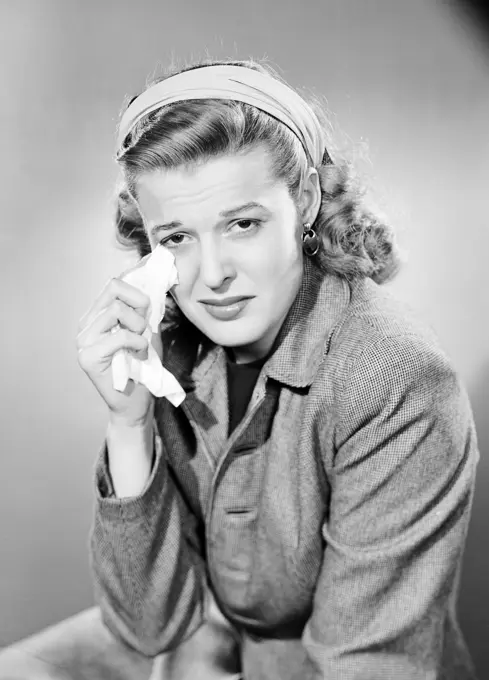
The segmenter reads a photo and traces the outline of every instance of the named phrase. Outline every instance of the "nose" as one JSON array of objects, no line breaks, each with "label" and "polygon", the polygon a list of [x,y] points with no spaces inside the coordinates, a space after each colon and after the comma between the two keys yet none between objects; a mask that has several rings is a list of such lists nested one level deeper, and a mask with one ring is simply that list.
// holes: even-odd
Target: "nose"
[{"label": "nose", "polygon": [[233,278],[235,271],[234,266],[221,243],[214,239],[210,239],[209,241],[201,242],[200,263],[200,278],[203,284],[210,289],[218,289],[229,279]]}]

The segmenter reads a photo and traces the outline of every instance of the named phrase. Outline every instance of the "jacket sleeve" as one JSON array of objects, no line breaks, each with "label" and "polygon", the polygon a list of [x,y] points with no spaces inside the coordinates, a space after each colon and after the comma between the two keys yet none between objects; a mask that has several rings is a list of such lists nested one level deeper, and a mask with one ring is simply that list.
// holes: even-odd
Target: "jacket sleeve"
[{"label": "jacket sleeve", "polygon": [[155,460],[150,478],[144,490],[139,496],[119,499],[114,496],[108,465],[106,442],[103,447],[95,467],[96,489],[95,512],[90,534],[90,564],[93,575],[96,601],[100,607],[103,621],[112,633],[143,654],[152,657],[174,648],[191,635],[202,623],[204,618],[206,591],[205,565],[199,549],[196,528],[196,519],[186,505],[175,485],[165,458],[161,440],[155,431]]},{"label": "jacket sleeve", "polygon": [[[472,501],[475,473],[479,456],[471,411],[465,391],[445,357],[428,342],[413,334],[384,338],[363,351],[346,372],[338,399],[335,455],[327,474],[331,485],[330,508],[323,530],[326,548],[316,589],[312,613],[303,632],[302,641],[320,679],[335,680],[429,680],[439,679],[443,647],[456,604],[456,594]],[[454,656],[467,654],[466,649],[452,650]]]}]

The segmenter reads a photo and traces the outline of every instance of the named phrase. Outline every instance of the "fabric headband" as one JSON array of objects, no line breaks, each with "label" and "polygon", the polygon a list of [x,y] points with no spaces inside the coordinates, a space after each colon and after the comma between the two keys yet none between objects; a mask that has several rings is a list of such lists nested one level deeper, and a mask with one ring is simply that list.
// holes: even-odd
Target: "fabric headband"
[{"label": "fabric headband", "polygon": [[136,123],[146,115],[168,104],[180,101],[198,99],[219,99],[240,101],[253,106],[269,114],[283,123],[298,137],[310,161],[314,167],[321,165],[326,148],[325,137],[317,116],[307,102],[296,92],[288,86],[269,75],[248,68],[231,65],[215,65],[189,70],[170,77],[150,87],[136,98],[125,111],[120,121],[118,137],[118,153],[123,152],[123,142]]}]

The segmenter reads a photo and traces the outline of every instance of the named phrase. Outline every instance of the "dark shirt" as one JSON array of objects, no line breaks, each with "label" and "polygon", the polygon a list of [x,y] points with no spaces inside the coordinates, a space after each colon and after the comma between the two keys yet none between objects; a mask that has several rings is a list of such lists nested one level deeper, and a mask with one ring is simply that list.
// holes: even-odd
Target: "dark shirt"
[{"label": "dark shirt", "polygon": [[249,363],[237,364],[227,354],[227,372],[228,394],[229,420],[229,427],[228,436],[230,436],[245,414],[255,385],[261,369],[266,360],[266,357]]}]

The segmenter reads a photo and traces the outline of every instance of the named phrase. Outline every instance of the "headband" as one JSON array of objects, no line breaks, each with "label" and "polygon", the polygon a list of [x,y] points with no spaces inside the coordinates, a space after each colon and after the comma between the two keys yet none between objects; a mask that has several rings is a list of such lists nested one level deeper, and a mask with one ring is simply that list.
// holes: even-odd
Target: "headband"
[{"label": "headband", "polygon": [[235,100],[249,104],[267,113],[285,124],[299,139],[309,160],[314,167],[321,165],[326,148],[325,137],[317,116],[307,102],[293,89],[270,75],[259,72],[249,68],[231,65],[213,65],[189,70],[170,77],[150,87],[131,102],[121,118],[118,136],[118,149],[120,154],[125,139],[136,123],[146,115],[168,104],[186,100],[209,99]]}]

